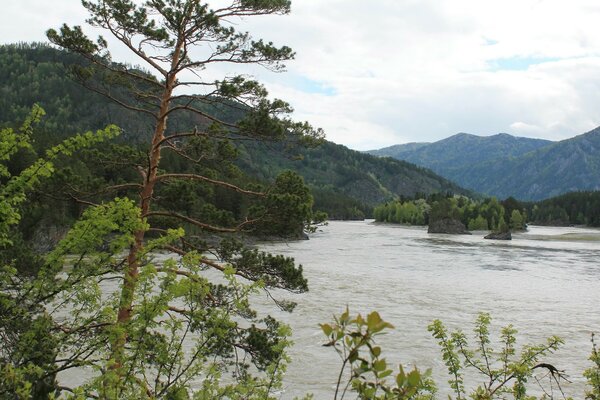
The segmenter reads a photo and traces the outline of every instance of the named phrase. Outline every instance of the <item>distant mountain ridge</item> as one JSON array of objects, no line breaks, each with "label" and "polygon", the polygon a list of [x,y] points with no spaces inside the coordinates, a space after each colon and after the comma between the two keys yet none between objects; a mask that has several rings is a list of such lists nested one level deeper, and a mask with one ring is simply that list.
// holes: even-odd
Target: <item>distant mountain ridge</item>
[{"label": "distant mountain ridge", "polygon": [[512,196],[522,200],[540,200],[571,191],[590,190],[600,190],[600,127],[587,133],[559,142],[518,137],[503,133],[485,137],[461,133],[433,143],[412,143],[394,146],[368,152],[375,155],[387,156],[411,162],[430,169],[464,187],[482,193],[502,198]]}]

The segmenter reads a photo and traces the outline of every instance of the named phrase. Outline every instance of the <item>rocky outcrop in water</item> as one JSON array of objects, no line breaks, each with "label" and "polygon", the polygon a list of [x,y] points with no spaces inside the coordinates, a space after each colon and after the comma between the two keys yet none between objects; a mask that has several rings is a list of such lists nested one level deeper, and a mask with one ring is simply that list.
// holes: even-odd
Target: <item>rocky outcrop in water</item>
[{"label": "rocky outcrop in water", "polygon": [[484,237],[484,239],[499,240],[512,240],[512,236],[510,231],[506,232],[492,232]]},{"label": "rocky outcrop in water", "polygon": [[471,234],[466,228],[464,224],[456,219],[445,218],[431,222],[430,223],[428,229],[428,233],[458,234],[465,234],[469,235]]}]

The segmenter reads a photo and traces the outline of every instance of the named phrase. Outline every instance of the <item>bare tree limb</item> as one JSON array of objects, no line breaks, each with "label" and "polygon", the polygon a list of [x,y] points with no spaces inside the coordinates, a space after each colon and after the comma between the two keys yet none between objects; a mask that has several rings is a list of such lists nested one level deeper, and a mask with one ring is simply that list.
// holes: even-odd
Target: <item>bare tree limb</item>
[{"label": "bare tree limb", "polygon": [[198,227],[215,232],[226,233],[235,233],[241,231],[242,228],[247,225],[255,222],[258,220],[247,220],[240,224],[236,227],[232,228],[227,228],[215,226],[209,224],[203,223],[193,218],[182,215],[174,212],[162,211],[152,211],[154,212],[149,212],[143,215],[143,217],[163,216],[166,217],[176,218],[191,224]]},{"label": "bare tree limb", "polygon": [[201,175],[193,174],[164,174],[156,177],[156,181],[159,182],[170,180],[185,179],[190,180],[194,180],[206,182],[220,186],[225,187],[242,194],[251,195],[259,197],[264,197],[266,193],[247,190],[243,189],[235,185],[225,182],[209,178]]}]

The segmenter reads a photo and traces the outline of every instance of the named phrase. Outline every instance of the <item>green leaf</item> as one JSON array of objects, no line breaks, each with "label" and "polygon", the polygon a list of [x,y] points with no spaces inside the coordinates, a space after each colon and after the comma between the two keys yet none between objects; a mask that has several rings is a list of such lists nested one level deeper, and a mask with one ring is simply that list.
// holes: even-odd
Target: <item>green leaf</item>
[{"label": "green leaf", "polygon": [[419,372],[416,370],[414,370],[409,373],[407,378],[408,384],[409,386],[413,387],[417,387],[419,384],[421,380],[421,376]]},{"label": "green leaf", "polygon": [[382,360],[377,360],[373,363],[373,367],[374,371],[379,372],[381,372],[385,370],[387,366],[386,360],[384,359],[380,359]]},{"label": "green leaf", "polygon": [[320,326],[324,334],[329,337],[332,334],[333,330],[332,326],[328,324],[320,324]]}]

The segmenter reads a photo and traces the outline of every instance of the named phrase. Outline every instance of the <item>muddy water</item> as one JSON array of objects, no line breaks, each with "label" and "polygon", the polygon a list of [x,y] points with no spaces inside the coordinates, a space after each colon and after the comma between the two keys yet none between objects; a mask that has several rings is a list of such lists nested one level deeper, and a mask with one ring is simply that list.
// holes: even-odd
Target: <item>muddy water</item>
[{"label": "muddy water", "polygon": [[[278,317],[292,326],[296,345],[292,351],[293,362],[286,377],[286,387],[280,398],[289,399],[310,391],[318,399],[331,398],[340,363],[333,351],[320,345],[324,338],[317,323],[329,321],[332,315],[341,313],[346,306],[353,312],[379,311],[383,318],[395,325],[395,329],[380,340],[389,361],[431,369],[440,390],[439,399],[449,392],[446,373],[436,344],[427,331],[427,326],[434,318],[442,319],[450,329],[461,327],[468,332],[479,311],[492,313],[492,332],[498,333],[501,327],[512,323],[519,331],[519,343],[541,342],[550,335],[559,335],[567,341],[564,347],[547,361],[566,371],[573,383],[562,385],[566,393],[576,398],[582,398],[585,380],[580,373],[588,366],[591,331],[600,332],[600,231],[591,229],[531,227],[529,232],[515,235],[511,242],[483,240],[483,232],[468,236],[430,235],[423,228],[376,224],[368,222],[332,222],[307,241],[263,245],[265,250],[293,257],[304,266],[305,274],[309,280],[310,292],[300,295],[282,295],[300,303],[293,314],[277,313]],[[472,387],[480,383],[476,377],[468,377],[466,384]],[[260,298],[266,310],[272,311],[272,305]]]}]

